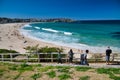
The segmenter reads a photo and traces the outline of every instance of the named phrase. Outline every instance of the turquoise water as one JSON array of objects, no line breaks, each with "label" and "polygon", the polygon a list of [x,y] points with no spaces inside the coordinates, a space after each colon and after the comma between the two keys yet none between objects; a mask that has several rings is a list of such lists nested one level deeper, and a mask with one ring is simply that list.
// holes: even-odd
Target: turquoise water
[{"label": "turquoise water", "polygon": [[23,34],[28,36],[28,35],[33,38],[47,42],[56,44],[61,45],[67,46],[80,49],[91,49],[91,51],[96,52],[104,52],[107,46],[111,46],[114,52],[120,52],[120,33],[119,35],[120,29],[120,24],[89,24],[73,23],[56,23],[50,22],[52,23],[37,23],[26,25],[22,28],[22,32]]}]

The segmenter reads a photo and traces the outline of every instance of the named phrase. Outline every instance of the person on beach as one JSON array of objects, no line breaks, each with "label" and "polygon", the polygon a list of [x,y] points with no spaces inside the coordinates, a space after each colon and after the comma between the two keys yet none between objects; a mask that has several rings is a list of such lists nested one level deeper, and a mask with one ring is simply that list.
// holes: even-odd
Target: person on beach
[{"label": "person on beach", "polygon": [[108,49],[106,51],[106,64],[109,65],[110,61],[110,55],[112,52],[112,51],[109,46]]},{"label": "person on beach", "polygon": [[81,54],[80,58],[81,60],[81,64],[84,65],[88,65],[89,66],[87,59],[87,54],[89,53],[89,49],[88,51],[87,49],[85,53]]},{"label": "person on beach", "polygon": [[59,50],[58,57],[58,64],[61,63],[62,65],[62,58],[61,60],[62,56],[61,58],[61,52]]},{"label": "person on beach", "polygon": [[74,54],[71,48],[69,52],[68,51],[69,62],[72,63],[73,61],[73,56]]}]

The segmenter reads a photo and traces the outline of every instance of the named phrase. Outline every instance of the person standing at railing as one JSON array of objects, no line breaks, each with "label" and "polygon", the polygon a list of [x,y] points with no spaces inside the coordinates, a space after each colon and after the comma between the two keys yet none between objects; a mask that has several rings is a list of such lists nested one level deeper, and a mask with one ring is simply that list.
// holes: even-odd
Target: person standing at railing
[{"label": "person standing at railing", "polygon": [[69,52],[68,51],[69,62],[72,63],[73,61],[73,56],[74,54],[71,48]]},{"label": "person standing at railing", "polygon": [[89,66],[87,59],[87,55],[89,52],[89,50],[86,50],[85,53],[81,54],[80,58],[81,60],[81,64],[84,65],[88,65]]},{"label": "person standing at railing", "polygon": [[110,55],[112,52],[112,51],[109,46],[108,49],[106,51],[106,64],[109,65],[110,61]]}]

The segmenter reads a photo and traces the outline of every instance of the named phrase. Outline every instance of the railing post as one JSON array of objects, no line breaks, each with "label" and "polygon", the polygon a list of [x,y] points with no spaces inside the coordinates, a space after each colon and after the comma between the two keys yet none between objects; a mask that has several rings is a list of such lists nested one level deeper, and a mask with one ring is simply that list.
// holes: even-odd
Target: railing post
[{"label": "railing post", "polygon": [[66,54],[66,64],[68,61],[68,54]]},{"label": "railing post", "polygon": [[51,62],[53,62],[53,54],[51,53],[50,52],[51,56]]},{"label": "railing post", "polygon": [[38,64],[40,61],[40,54],[38,52]]},{"label": "railing post", "polygon": [[11,62],[13,61],[12,58],[13,60],[12,53],[10,53],[10,54],[10,58]]},{"label": "railing post", "polygon": [[1,53],[2,61],[4,61],[4,55],[2,54]]},{"label": "railing post", "polygon": [[28,54],[26,54],[26,62],[28,62]]}]

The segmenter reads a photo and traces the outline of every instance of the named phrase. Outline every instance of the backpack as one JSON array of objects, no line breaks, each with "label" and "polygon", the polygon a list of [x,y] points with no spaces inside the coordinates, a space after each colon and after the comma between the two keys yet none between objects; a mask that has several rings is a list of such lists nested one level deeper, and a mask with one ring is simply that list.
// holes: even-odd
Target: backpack
[{"label": "backpack", "polygon": [[83,60],[84,60],[84,54],[81,54],[80,59]]}]

